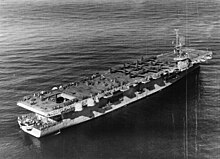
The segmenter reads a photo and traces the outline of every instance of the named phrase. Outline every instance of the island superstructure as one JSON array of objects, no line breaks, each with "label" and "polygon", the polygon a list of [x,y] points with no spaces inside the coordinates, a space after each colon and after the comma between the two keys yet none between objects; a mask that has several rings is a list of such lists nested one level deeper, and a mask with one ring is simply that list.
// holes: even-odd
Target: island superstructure
[{"label": "island superstructure", "polygon": [[81,80],[54,87],[51,90],[38,92],[24,97],[19,101],[18,100],[17,105],[26,109],[32,112],[18,117],[18,123],[21,129],[25,132],[39,138],[40,137],[59,131],[64,128],[84,122],[101,116],[126,106],[129,104],[139,100],[157,92],[171,85],[179,80],[189,73],[198,68],[200,63],[204,62],[212,58],[212,52],[207,50],[197,50],[192,48],[184,47],[183,38],[178,34],[178,30],[176,30],[176,38],[174,50],[173,52],[161,54],[156,56],[149,57],[145,56],[132,62],[110,68],[108,71],[100,73],[96,73],[89,77],[86,77]]}]

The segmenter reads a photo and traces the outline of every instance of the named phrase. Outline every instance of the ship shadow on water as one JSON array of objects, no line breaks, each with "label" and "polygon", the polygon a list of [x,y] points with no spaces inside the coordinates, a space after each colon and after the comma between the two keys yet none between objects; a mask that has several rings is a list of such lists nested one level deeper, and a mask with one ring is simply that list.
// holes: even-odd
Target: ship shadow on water
[{"label": "ship shadow on water", "polygon": [[[192,142],[195,148],[196,140],[195,131],[196,127],[195,114],[195,109],[198,105],[199,93],[199,68],[193,72],[187,75],[187,77],[182,79],[164,90],[142,100],[136,102],[125,107],[103,116],[73,127],[67,128],[58,133],[47,136],[40,139],[28,136],[25,137],[26,143],[33,144],[38,151],[35,152],[40,154],[40,156],[50,158],[121,158],[134,158],[150,156],[150,158],[154,158],[154,154],[168,155],[163,158],[177,157],[175,158],[184,158],[185,148],[185,137],[185,123],[186,109],[187,107],[188,124],[187,137],[188,137],[187,141]],[[193,150],[188,152],[190,154],[197,153]],[[161,149],[157,150],[159,146]]]}]

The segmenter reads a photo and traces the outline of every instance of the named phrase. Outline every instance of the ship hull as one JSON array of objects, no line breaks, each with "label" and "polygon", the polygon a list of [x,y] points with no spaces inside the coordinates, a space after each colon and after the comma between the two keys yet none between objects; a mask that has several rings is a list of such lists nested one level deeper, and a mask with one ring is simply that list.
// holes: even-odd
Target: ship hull
[{"label": "ship hull", "polygon": [[178,73],[179,74],[165,81],[162,77],[153,80],[147,83],[150,85],[152,89],[143,89],[146,91],[140,92],[136,91],[135,93],[134,91],[135,97],[130,98],[126,96],[123,96],[123,100],[118,104],[111,104],[111,109],[107,110],[103,113],[97,112],[98,111],[93,111],[94,116],[91,117],[81,116],[72,119],[70,118],[64,119],[60,122],[55,125],[42,130],[40,130],[36,128],[30,128],[26,126],[22,126],[21,122],[18,120],[19,125],[22,130],[27,133],[38,138],[42,137],[43,136],[58,132],[62,129],[75,125],[94,119],[117,110],[118,109],[128,106],[130,104],[150,96],[170,86],[183,78],[188,74],[199,68],[199,64],[194,64],[194,65],[183,71]]}]

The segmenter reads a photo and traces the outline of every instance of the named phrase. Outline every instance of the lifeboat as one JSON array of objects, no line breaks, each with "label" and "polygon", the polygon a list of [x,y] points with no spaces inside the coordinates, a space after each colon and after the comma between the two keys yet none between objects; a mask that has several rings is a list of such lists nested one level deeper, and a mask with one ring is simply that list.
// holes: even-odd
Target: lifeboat
[{"label": "lifeboat", "polygon": [[82,104],[83,103],[79,102],[75,104],[75,111],[82,111],[83,107],[82,109]]},{"label": "lifeboat", "polygon": [[87,101],[87,106],[89,107],[93,107],[95,104],[94,100],[92,98],[88,98]]}]

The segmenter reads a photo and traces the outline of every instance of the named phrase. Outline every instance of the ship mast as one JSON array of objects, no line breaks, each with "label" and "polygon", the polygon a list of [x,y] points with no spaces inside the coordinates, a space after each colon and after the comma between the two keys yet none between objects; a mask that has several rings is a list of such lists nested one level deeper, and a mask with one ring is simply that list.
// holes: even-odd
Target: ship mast
[{"label": "ship mast", "polygon": [[181,57],[183,52],[182,49],[183,44],[184,46],[185,41],[184,37],[179,36],[179,29],[174,29],[176,34],[176,40],[174,49],[174,53]]},{"label": "ship mast", "polygon": [[176,42],[175,45],[176,43],[175,47],[178,47],[179,43],[179,29],[174,29],[176,34]]}]

